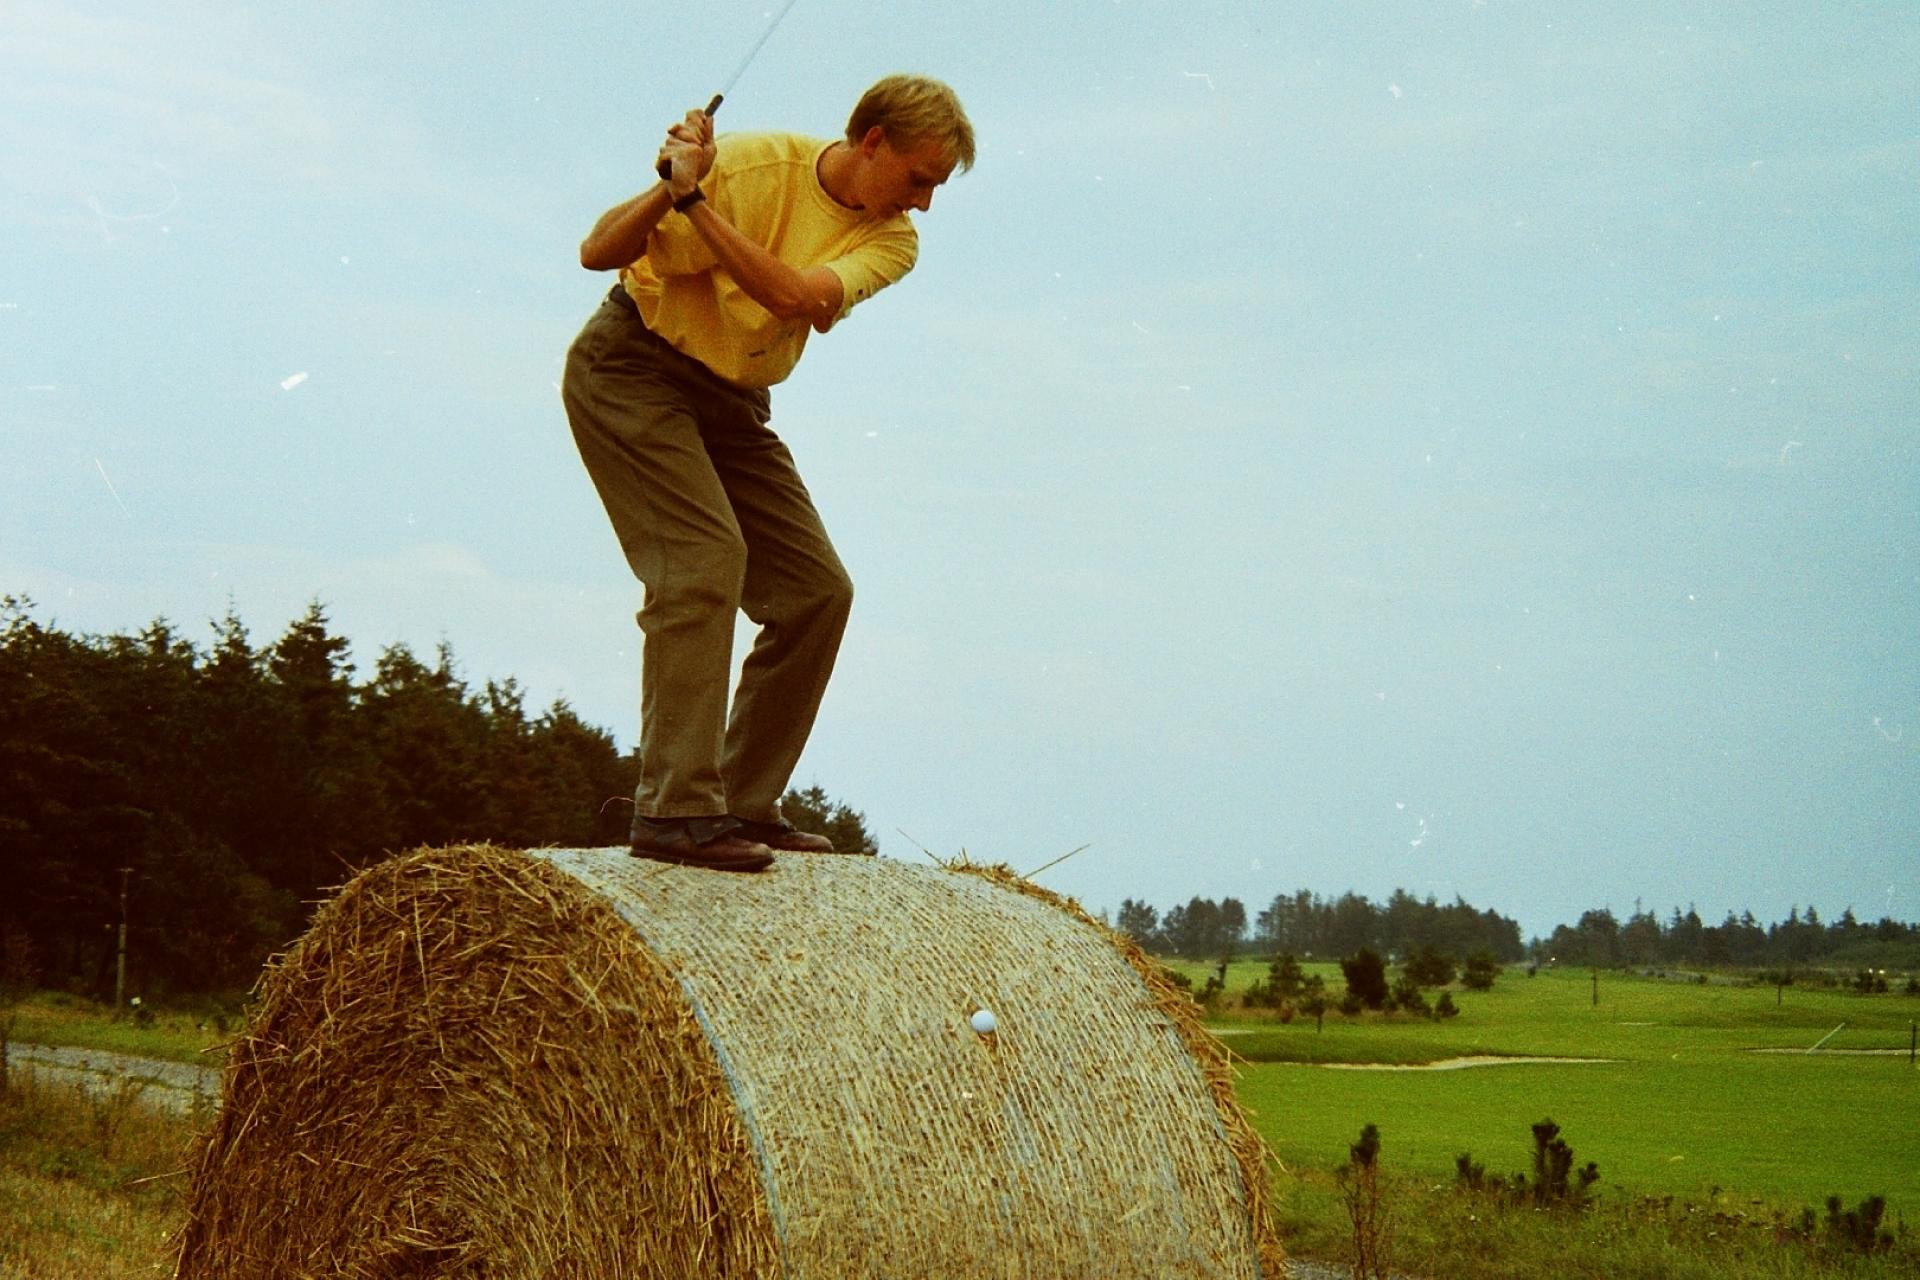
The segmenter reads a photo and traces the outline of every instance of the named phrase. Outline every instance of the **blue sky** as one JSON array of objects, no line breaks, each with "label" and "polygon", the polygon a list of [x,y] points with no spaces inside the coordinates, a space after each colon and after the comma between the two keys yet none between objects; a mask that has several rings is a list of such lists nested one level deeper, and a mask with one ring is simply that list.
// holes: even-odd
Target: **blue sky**
[{"label": "blue sky", "polygon": [[[921,216],[921,266],[812,347],[774,408],[860,592],[840,668],[800,775],[863,809],[890,855],[966,852],[1026,869],[1090,844],[1042,880],[1096,907],[1237,895],[1255,911],[1279,891],[1460,894],[1541,932],[1593,905],[1784,915],[1792,905],[1920,918],[1920,325],[1920,139],[1911,94],[1920,23],[1907,5],[918,3],[800,0],[729,97],[719,125],[834,134],[864,85],[894,69],[941,75],[963,95],[980,135],[980,161]],[[577,267],[576,243],[601,210],[643,186],[662,127],[731,73],[777,5],[661,5],[11,3],[0,14],[0,580],[70,630],[125,631],[162,614],[193,635],[232,604],[262,642],[320,597],[365,671],[386,643],[451,644],[472,681],[511,675],[631,741],[637,720],[637,595],[569,439],[555,390],[564,349],[609,282]]]}]

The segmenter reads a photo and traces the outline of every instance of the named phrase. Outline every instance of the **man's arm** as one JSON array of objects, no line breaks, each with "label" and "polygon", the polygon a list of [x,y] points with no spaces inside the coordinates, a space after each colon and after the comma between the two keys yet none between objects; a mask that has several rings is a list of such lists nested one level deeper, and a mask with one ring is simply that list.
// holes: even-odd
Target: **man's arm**
[{"label": "man's arm", "polygon": [[726,271],[748,296],[782,321],[806,321],[819,333],[828,332],[838,317],[845,297],[840,277],[825,265],[797,270],[746,236],[703,201],[688,211],[689,220]]},{"label": "man's arm", "polygon": [[608,210],[598,221],[580,245],[580,262],[585,269],[598,271],[622,268],[644,256],[649,237],[671,207],[672,196],[666,183],[656,183],[652,188]]},{"label": "man's arm", "polygon": [[[748,296],[782,321],[805,321],[824,334],[838,318],[844,299],[844,288],[837,274],[823,265],[801,270],[784,262],[745,235],[703,201],[686,211],[692,225],[720,264]],[[712,121],[702,112],[694,111],[670,128],[659,157],[668,163],[669,179],[607,211],[581,244],[581,264],[589,270],[619,269],[645,254],[649,238],[676,199],[692,194],[715,160]]]},{"label": "man's arm", "polygon": [[[838,318],[845,292],[839,276],[824,266],[800,270],[783,261],[738,230],[703,200],[686,211],[691,224],[714,254],[717,261],[751,299],[782,321],[805,321],[824,334]],[[712,119],[698,110],[671,128],[662,156],[670,161],[670,176],[667,183],[668,203],[692,194],[715,160]]]}]

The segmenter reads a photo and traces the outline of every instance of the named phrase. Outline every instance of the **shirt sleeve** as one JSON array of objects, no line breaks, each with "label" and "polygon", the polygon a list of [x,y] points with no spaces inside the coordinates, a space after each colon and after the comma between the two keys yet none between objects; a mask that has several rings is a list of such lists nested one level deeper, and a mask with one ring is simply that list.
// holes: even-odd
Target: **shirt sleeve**
[{"label": "shirt sleeve", "polygon": [[855,305],[902,278],[913,268],[917,259],[917,233],[903,216],[899,228],[890,227],[862,243],[846,254],[825,264],[840,280],[843,290],[842,306],[835,320],[844,319]]}]

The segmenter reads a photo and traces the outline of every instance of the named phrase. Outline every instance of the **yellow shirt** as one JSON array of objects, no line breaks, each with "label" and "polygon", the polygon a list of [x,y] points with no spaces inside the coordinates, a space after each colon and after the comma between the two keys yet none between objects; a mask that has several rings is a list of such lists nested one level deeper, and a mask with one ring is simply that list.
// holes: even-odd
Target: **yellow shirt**
[{"label": "yellow shirt", "polygon": [[[844,288],[840,319],[857,303],[907,274],[917,257],[917,234],[905,213],[878,219],[836,203],[819,182],[816,162],[833,143],[796,134],[728,134],[717,139],[717,160],[701,187],[714,210],[740,231],[796,270],[823,265],[834,271]],[[621,271],[621,279],[649,329],[723,378],[743,386],[768,387],[785,379],[799,360],[811,327],[806,321],[781,321],[747,295],[723,268],[688,219],[669,212],[651,236],[645,256]]]}]

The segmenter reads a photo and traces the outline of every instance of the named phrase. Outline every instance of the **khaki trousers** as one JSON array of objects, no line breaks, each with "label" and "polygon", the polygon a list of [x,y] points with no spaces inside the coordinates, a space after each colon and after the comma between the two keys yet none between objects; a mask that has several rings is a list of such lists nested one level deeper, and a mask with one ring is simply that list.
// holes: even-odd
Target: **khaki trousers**
[{"label": "khaki trousers", "polygon": [[[634,796],[639,816],[671,818],[725,814],[771,822],[814,723],[849,615],[853,588],[783,442],[769,428],[768,393],[729,384],[648,331],[618,286],[575,339],[566,362],[562,395],[576,443],[634,574],[643,582],[640,777]],[[760,627],[728,710],[729,671],[736,610]]]}]

